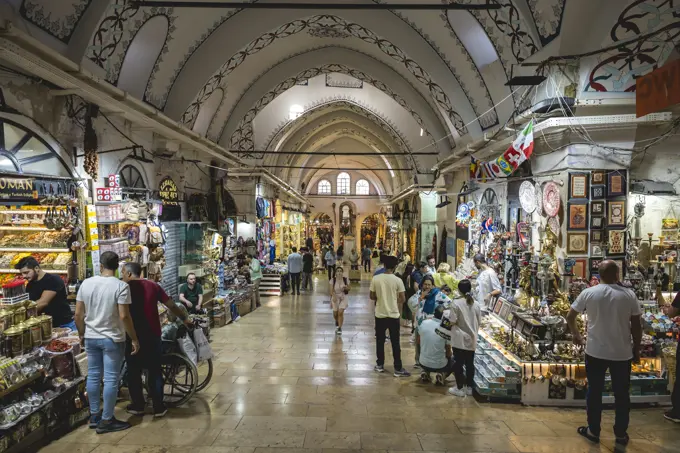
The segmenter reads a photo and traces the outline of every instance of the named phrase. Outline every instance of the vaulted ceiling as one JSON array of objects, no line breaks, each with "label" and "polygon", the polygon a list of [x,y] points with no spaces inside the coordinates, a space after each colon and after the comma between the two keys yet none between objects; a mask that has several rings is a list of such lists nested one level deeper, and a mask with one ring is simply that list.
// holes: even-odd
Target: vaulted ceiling
[{"label": "vaulted ceiling", "polygon": [[[7,0],[25,29],[60,53],[98,73],[107,80],[230,150],[250,151],[245,155],[256,163],[275,166],[331,166],[326,156],[265,155],[257,151],[313,151],[327,148],[337,140],[354,141],[362,156],[337,156],[332,162],[341,166],[350,162],[367,168],[412,168],[392,176],[388,170],[370,175],[390,192],[409,181],[412,173],[426,171],[440,156],[379,156],[383,153],[428,151],[448,155],[455,146],[481,137],[484,132],[503,124],[517,110],[524,88],[513,91],[505,84],[524,61],[540,61],[550,56],[581,53],[620,43],[670,25],[669,32],[648,42],[628,45],[591,58],[580,65],[580,93],[623,92],[634,90],[634,78],[651,70],[666,60],[680,34],[680,14],[672,0],[458,0],[470,4],[500,3],[500,10],[474,12],[435,10],[333,11],[135,7],[125,0]],[[283,168],[276,172],[296,184],[308,184],[318,176],[313,170]],[[390,3],[412,3],[416,0],[390,0]],[[290,116],[292,105],[299,114]]]}]

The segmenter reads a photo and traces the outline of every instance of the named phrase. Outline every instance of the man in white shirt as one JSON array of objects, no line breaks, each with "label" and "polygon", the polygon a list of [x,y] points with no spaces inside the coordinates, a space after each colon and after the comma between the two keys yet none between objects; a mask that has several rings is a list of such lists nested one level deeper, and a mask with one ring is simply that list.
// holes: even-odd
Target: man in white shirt
[{"label": "man in white shirt", "polygon": [[436,259],[434,255],[429,255],[427,258],[428,267],[427,268],[427,274],[432,275],[436,274],[437,270],[436,269]]},{"label": "man in white shirt", "polygon": [[437,333],[444,311],[444,306],[440,304],[435,308],[434,314],[434,318],[430,317],[422,321],[418,329],[419,333],[417,340],[420,346],[420,352],[419,361],[422,368],[421,379],[424,382],[430,382],[431,378],[430,373],[436,373],[436,379],[435,381],[437,385],[444,385],[446,379],[453,371],[453,354],[451,341],[447,340]]},{"label": "man in white shirt", "polygon": [[303,269],[303,261],[302,256],[298,253],[296,247],[292,247],[292,253],[288,256],[287,260],[288,272],[291,279],[291,288],[292,292],[291,295],[300,295],[300,281],[301,273]]},{"label": "man in white shirt", "polygon": [[588,426],[578,427],[578,433],[593,442],[599,442],[601,424],[602,396],[604,389],[606,372],[609,368],[615,400],[615,419],[614,432],[617,444],[626,445],[628,441],[627,429],[629,424],[630,398],[629,392],[631,368],[631,361],[639,361],[642,332],[641,321],[641,308],[633,291],[624,287],[619,284],[619,269],[615,261],[605,260],[599,265],[600,284],[583,291],[572,305],[567,320],[575,344],[585,344],[577,327],[576,320],[578,313],[587,312],[586,372],[588,381],[587,408]]},{"label": "man in white shirt", "polygon": [[480,271],[477,277],[477,290],[475,299],[481,307],[486,307],[492,297],[500,295],[502,292],[502,288],[496,272],[487,265],[485,257],[481,254],[476,254],[473,259],[475,267]]},{"label": "man in white shirt", "polygon": [[380,373],[384,372],[384,344],[386,339],[385,332],[389,330],[394,362],[394,377],[407,377],[411,374],[403,368],[401,359],[400,342],[399,336],[400,332],[400,321],[402,307],[405,301],[405,289],[403,281],[393,273],[399,261],[393,256],[386,256],[382,259],[385,266],[385,272],[373,277],[370,286],[370,299],[376,303],[375,312],[376,346],[377,360],[374,370]]},{"label": "man in white shirt", "polygon": [[[131,298],[128,285],[114,276],[119,264],[118,255],[113,252],[103,252],[100,257],[101,275],[86,279],[80,287],[76,299],[75,321],[81,340],[84,338],[88,361],[87,391],[89,396],[90,412],[90,428],[96,428],[97,434],[119,431],[131,428],[129,423],[117,420],[114,416],[114,408],[116,403],[121,368],[125,352],[126,331],[132,342],[132,356],[138,352],[139,344],[130,311]],[[104,380],[103,399],[103,410],[100,415],[100,400],[102,375]]]}]

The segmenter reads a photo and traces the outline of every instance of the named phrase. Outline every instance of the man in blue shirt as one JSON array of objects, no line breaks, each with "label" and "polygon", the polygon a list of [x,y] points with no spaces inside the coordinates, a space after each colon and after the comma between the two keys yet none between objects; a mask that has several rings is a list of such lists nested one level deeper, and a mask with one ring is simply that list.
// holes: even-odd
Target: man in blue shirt
[{"label": "man in blue shirt", "polygon": [[293,246],[292,253],[287,257],[288,272],[291,279],[291,283],[292,295],[300,295],[300,281],[301,273],[303,269],[303,260],[301,255],[297,252],[297,248]]},{"label": "man in blue shirt", "polygon": [[428,274],[428,263],[422,260],[419,264],[418,269],[414,270],[411,276],[411,280],[413,281],[413,290],[417,292],[420,288],[423,277]]}]

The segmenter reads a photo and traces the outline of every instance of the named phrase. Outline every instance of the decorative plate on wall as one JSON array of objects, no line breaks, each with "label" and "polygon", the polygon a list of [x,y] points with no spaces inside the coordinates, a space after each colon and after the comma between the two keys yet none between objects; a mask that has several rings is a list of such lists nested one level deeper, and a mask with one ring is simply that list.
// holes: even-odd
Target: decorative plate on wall
[{"label": "decorative plate on wall", "polygon": [[560,200],[559,189],[557,185],[553,182],[548,182],[545,186],[543,193],[543,206],[546,213],[549,217],[554,217],[558,214],[560,206]]},{"label": "decorative plate on wall", "polygon": [[550,217],[547,222],[550,228],[555,235],[559,237],[560,231],[560,223],[559,218],[555,216],[556,217]]},{"label": "decorative plate on wall", "polygon": [[529,214],[533,213],[536,208],[536,194],[535,187],[533,183],[529,181],[524,181],[521,185],[519,191],[519,197],[522,208]]}]

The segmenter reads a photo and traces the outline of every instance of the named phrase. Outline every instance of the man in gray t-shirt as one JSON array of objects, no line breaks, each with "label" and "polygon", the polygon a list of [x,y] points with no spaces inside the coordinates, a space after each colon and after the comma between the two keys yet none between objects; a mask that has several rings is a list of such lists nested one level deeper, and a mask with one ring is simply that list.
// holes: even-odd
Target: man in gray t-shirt
[{"label": "man in gray t-shirt", "polygon": [[[139,349],[139,344],[129,309],[131,301],[128,285],[115,277],[119,264],[118,255],[112,252],[103,252],[100,258],[101,275],[86,279],[79,289],[76,299],[76,310],[75,321],[81,341],[85,341],[85,347],[88,357],[88,371],[87,388],[90,406],[90,428],[96,428],[97,434],[119,431],[130,428],[130,424],[116,419],[113,414],[117,396],[120,373],[125,351],[125,333],[130,336],[132,343],[132,355],[136,354]],[[102,377],[104,382],[103,399],[103,410],[100,415],[100,398]]]}]

